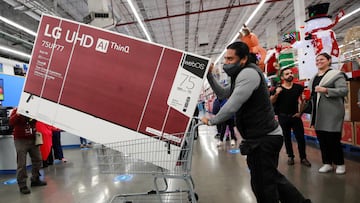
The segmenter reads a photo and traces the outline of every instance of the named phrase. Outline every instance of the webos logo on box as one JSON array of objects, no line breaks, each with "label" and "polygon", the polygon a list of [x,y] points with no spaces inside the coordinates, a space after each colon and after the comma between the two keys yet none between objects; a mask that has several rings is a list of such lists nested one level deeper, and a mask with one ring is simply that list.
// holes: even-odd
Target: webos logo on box
[{"label": "webos logo on box", "polygon": [[182,64],[183,68],[187,70],[201,78],[203,78],[206,68],[208,64],[208,61],[204,59],[200,58],[190,55],[186,55],[183,59]]}]

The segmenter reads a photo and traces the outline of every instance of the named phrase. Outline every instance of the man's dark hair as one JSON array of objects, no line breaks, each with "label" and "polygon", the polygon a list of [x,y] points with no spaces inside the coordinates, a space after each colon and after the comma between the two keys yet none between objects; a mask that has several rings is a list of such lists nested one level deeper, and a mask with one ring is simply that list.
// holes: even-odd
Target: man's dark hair
[{"label": "man's dark hair", "polygon": [[235,42],[227,46],[227,49],[233,49],[235,50],[235,54],[241,59],[242,59],[246,56],[250,57],[249,56],[249,47],[243,42]]},{"label": "man's dark hair", "polygon": [[258,65],[259,61],[256,54],[252,53],[251,52],[248,56],[248,62],[253,63]]},{"label": "man's dark hair", "polygon": [[286,70],[291,69],[291,67],[286,67],[288,68],[284,68],[280,70],[280,76],[283,76],[283,72]]}]

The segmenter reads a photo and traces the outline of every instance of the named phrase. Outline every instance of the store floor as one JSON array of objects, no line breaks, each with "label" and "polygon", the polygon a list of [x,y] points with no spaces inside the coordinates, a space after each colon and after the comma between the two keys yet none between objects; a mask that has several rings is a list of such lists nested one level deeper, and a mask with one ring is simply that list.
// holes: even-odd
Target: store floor
[{"label": "store floor", "polygon": [[[109,202],[113,195],[120,193],[144,192],[154,189],[151,176],[139,175],[134,175],[131,180],[119,181],[114,180],[119,174],[104,174],[99,171],[95,149],[82,150],[78,149],[65,149],[64,153],[69,162],[65,164],[57,163],[42,170],[48,185],[44,187],[31,188],[31,194],[27,195],[20,194],[16,184],[3,184],[4,182],[15,178],[15,174],[0,175],[0,202],[5,203],[56,203],[60,202],[69,203],[96,203]],[[255,203],[256,201],[250,187],[249,171],[246,164],[245,157],[238,154],[236,150],[228,151],[231,149],[228,143],[221,148],[217,148],[214,128],[201,126],[199,139],[195,141],[193,157],[192,174],[196,186],[195,190],[199,197],[199,203]],[[359,184],[360,180],[360,155],[347,155],[346,164],[347,173],[343,175],[336,175],[335,173],[319,174],[318,169],[321,165],[320,153],[315,143],[310,143],[307,148],[308,158],[312,164],[311,168],[300,165],[298,158],[294,166],[288,166],[284,148],[281,153],[279,164],[280,171],[307,197],[311,198],[314,203],[352,203],[359,202],[360,196]],[[170,188],[184,187],[181,181],[170,181]],[[146,195],[143,202],[150,202],[150,195]],[[293,149],[297,151],[296,142]],[[171,200],[165,202],[177,202]]]}]

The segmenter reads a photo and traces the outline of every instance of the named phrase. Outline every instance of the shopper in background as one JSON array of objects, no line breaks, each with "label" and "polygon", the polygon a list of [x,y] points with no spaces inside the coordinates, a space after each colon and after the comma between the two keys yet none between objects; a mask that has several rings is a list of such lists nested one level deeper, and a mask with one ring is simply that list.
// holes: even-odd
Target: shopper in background
[{"label": "shopper in background", "polygon": [[68,160],[64,158],[63,151],[61,144],[61,130],[57,128],[53,128],[52,133],[52,142],[54,154],[54,158],[63,162],[64,163],[68,162],[66,161]]},{"label": "shopper in background", "polygon": [[[195,107],[194,115],[193,113],[192,125],[196,126],[194,125],[198,124],[199,114],[200,113],[198,105]],[[198,127],[194,132],[194,140],[197,140],[198,138],[199,133],[198,132]]]},{"label": "shopper in background", "polygon": [[311,163],[307,159],[305,149],[305,143],[304,128],[303,123],[301,119],[301,113],[303,109],[304,105],[302,98],[304,87],[301,85],[293,83],[294,76],[292,70],[289,68],[284,68],[280,72],[281,79],[285,82],[281,85],[280,85],[273,91],[271,93],[270,99],[274,106],[275,112],[278,116],[278,120],[283,132],[285,146],[288,157],[288,165],[294,165],[294,155],[291,137],[291,133],[292,129],[295,135],[297,142],[300,159],[301,164],[311,168]]},{"label": "shopper in background", "polygon": [[[221,102],[222,104],[223,100],[218,98],[219,97],[216,97],[213,103],[212,107],[212,111],[211,111],[213,115],[216,115],[219,111],[221,107]],[[220,137],[221,133],[222,123],[216,125],[217,133],[215,136],[215,138],[219,139],[219,141],[220,143]],[[218,142],[217,146],[219,146],[219,144]]]},{"label": "shopper in background", "polygon": [[40,174],[39,171],[41,167],[41,156],[39,148],[40,147],[35,145],[35,136],[36,130],[35,126],[36,124],[36,120],[26,117],[17,113],[17,107],[11,111],[9,124],[14,128],[13,131],[14,140],[17,156],[17,182],[21,193],[26,194],[32,193],[27,186],[27,172],[26,165],[27,153],[29,153],[31,159],[32,165],[31,187],[40,186],[44,186],[48,183],[39,179]]},{"label": "shopper in background", "polygon": [[312,112],[311,125],[314,126],[320,146],[323,165],[319,170],[320,173],[325,173],[333,170],[332,164],[336,164],[336,174],[344,174],[345,172],[344,157],[341,142],[342,130],[345,112],[344,103],[344,98],[348,92],[345,75],[341,71],[330,69],[331,61],[331,56],[326,53],[321,53],[316,58],[316,65],[318,69],[318,73],[310,80],[309,85],[311,92]]},{"label": "shopper in background", "polygon": [[[234,122],[234,116],[231,117],[231,118],[222,123],[217,125],[219,129],[218,131],[220,135],[219,138],[217,145],[217,147],[221,147],[223,144],[224,138],[228,127],[231,141],[230,142],[230,143],[233,148],[236,144],[236,141],[237,139],[235,135],[234,128],[235,127]],[[227,101],[226,97],[225,99],[219,99],[220,103],[220,106],[216,113],[218,113],[220,109],[224,106]],[[213,113],[215,113],[214,111],[213,109]]]},{"label": "shopper in background", "polygon": [[205,107],[205,101],[201,100],[198,104],[199,113],[199,117],[201,115],[205,115],[206,112]]},{"label": "shopper in background", "polygon": [[53,159],[52,148],[52,130],[55,129],[55,128],[49,125],[39,121],[36,124],[36,130],[42,134],[43,142],[43,143],[40,147],[40,151],[42,156],[43,164],[43,166],[44,168],[50,166],[48,165],[53,165],[54,157]]},{"label": "shopper in background", "polygon": [[82,148],[91,147],[92,145],[92,143],[87,141],[87,139],[82,137],[80,137],[80,147]]},{"label": "shopper in background", "polygon": [[247,161],[250,171],[252,189],[259,203],[277,203],[280,201],[283,203],[289,203],[312,202],[308,199],[305,199],[301,193],[277,170],[279,155],[280,150],[283,144],[282,131],[275,119],[266,82],[262,72],[256,65],[248,60],[249,52],[248,46],[242,42],[234,42],[228,46],[225,55],[225,63],[223,69],[231,78],[231,85],[224,88],[215,79],[212,74],[213,65],[211,65],[207,78],[212,88],[218,97],[223,98],[228,98],[228,102],[222,107],[217,115],[209,120],[207,117],[202,118],[203,123],[210,125],[215,125],[223,122],[230,118],[235,114],[236,126],[244,139],[240,145],[240,150],[243,155],[247,155]]},{"label": "shopper in background", "polygon": [[223,145],[223,140],[226,134],[227,130],[228,127],[229,131],[229,133],[227,137],[230,137],[230,143],[231,147],[235,147],[237,139],[235,135],[234,126],[235,128],[235,123],[234,116],[224,122],[223,124],[222,122],[221,128],[219,141],[217,145],[218,147],[222,145]]}]

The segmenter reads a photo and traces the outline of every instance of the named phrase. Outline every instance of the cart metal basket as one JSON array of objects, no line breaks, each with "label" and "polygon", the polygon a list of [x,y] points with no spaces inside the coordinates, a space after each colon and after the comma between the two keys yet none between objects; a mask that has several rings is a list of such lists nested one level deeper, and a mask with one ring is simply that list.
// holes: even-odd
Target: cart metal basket
[{"label": "cart metal basket", "polygon": [[[105,144],[101,147],[97,149],[97,155],[99,168],[102,173],[123,174],[144,174],[153,176],[154,188],[147,192],[142,193],[118,194],[113,197],[110,202],[128,203],[149,202],[158,202],[162,203],[169,202],[173,203],[180,202],[187,202],[196,203],[198,199],[198,195],[194,191],[194,183],[191,174],[191,167],[194,138],[196,135],[198,126],[202,123],[196,124],[196,119],[194,118],[191,123],[191,127],[189,132],[179,134],[171,135],[171,137],[175,137],[184,136],[185,140],[182,146],[173,145],[173,141],[165,138],[170,136],[156,137],[151,137],[133,140]],[[168,182],[170,180],[183,180],[186,186],[185,189],[170,190]],[[164,184],[162,184],[164,188],[159,188],[159,183],[161,179]]]}]

